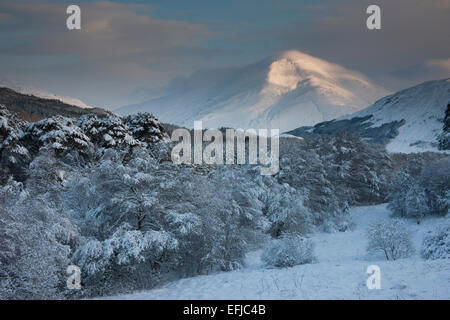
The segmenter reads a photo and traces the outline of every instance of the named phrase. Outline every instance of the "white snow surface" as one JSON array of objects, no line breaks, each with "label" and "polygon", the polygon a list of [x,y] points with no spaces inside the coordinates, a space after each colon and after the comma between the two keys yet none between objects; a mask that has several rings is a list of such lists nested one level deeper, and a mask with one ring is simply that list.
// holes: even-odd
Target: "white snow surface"
[{"label": "white snow surface", "polygon": [[243,67],[204,71],[198,72],[187,78],[174,81],[167,89],[167,96],[120,108],[116,112],[124,114],[146,111],[155,114],[160,120],[192,128],[194,120],[202,120],[206,128],[232,127],[237,128],[275,128],[283,132],[302,126],[312,125],[358,111],[389,93],[358,72],[346,69],[340,66],[298,51],[290,50],[276,55],[254,64]]},{"label": "white snow surface", "polygon": [[447,106],[450,102],[450,78],[446,79],[426,82],[385,97],[365,109],[348,116],[344,116],[336,120],[373,115],[373,118],[366,121],[374,123],[370,127],[378,127],[388,122],[405,120],[405,124],[398,129],[399,133],[386,147],[388,152],[394,152],[409,153],[431,151],[438,151],[438,136],[443,130],[443,122]]},{"label": "white snow surface", "polygon": [[[407,226],[413,233],[413,242],[417,252],[410,258],[387,262],[382,255],[367,255],[366,250],[367,241],[365,233],[369,223],[391,216],[385,204],[374,206],[351,208],[351,214],[356,228],[345,232],[333,233],[316,232],[312,237],[315,244],[317,263],[296,266],[291,268],[273,269],[266,269],[260,260],[261,250],[250,252],[247,257],[245,268],[234,271],[183,279],[169,283],[157,289],[116,296],[105,297],[101,299],[249,299],[450,299],[450,264],[448,260],[423,260],[419,253],[424,235],[442,223],[444,218],[427,218],[419,226],[415,220],[405,220]],[[381,290],[369,290],[366,285],[367,277],[366,270],[369,265],[378,265],[381,270]]]}]

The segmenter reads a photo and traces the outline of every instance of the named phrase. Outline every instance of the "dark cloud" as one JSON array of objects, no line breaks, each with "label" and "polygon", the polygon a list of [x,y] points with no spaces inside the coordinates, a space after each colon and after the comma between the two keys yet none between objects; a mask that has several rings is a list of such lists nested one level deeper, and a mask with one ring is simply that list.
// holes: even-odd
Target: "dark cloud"
[{"label": "dark cloud", "polygon": [[[70,31],[65,28],[66,7],[71,3],[26,1],[0,2],[0,71],[4,77],[12,77],[31,85],[66,95],[80,97],[92,105],[118,106],[135,102],[142,97],[160,94],[162,86],[176,76],[189,74],[198,69],[246,64],[264,58],[281,50],[296,49],[359,71],[375,78],[388,89],[394,90],[420,82],[449,76],[448,61],[450,54],[450,0],[343,0],[339,1],[320,0],[300,2],[282,1],[255,8],[250,4],[229,3],[230,11],[222,16],[216,13],[213,19],[207,12],[201,13],[200,4],[193,4],[191,11],[173,10],[173,19],[157,19],[157,11],[153,6],[142,4],[122,4],[111,2],[81,2],[82,16],[82,31]],[[379,4],[382,14],[382,30],[371,31],[366,28],[366,9],[369,4]],[[178,20],[195,14],[196,18],[202,16],[196,23]],[[286,7],[292,15],[283,21]],[[283,6],[283,11],[276,11],[276,6]],[[270,20],[271,10],[275,16]]]},{"label": "dark cloud", "polygon": [[[138,83],[146,82],[150,85],[169,80],[172,76],[186,72],[191,72],[205,59],[218,54],[217,50],[203,48],[198,45],[204,39],[212,35],[211,31],[201,25],[172,20],[155,19],[146,14],[152,8],[146,5],[128,5],[109,2],[87,3],[81,4],[82,30],[68,31],[65,22],[67,17],[66,10],[67,4],[30,2],[26,3],[8,2],[0,4],[0,26],[2,30],[0,37],[0,51],[2,56],[15,56],[16,66],[5,63],[7,59],[3,59],[2,68],[11,72],[34,72],[34,79],[43,78],[37,72],[51,76],[54,82],[59,82],[63,79],[103,81],[109,85],[116,81],[114,88],[120,86],[122,90],[135,88]],[[65,57],[48,63],[42,63],[38,57]],[[35,68],[23,68],[31,62],[35,61]],[[80,96],[87,95],[85,90]]]},{"label": "dark cloud", "polygon": [[[419,0],[394,0],[377,1],[345,0],[343,1],[326,1],[316,6],[305,7],[304,10],[309,10],[317,19],[309,21],[301,21],[264,32],[262,36],[276,39],[280,48],[288,47],[298,49],[345,66],[379,78],[395,70],[407,68],[422,64],[433,59],[445,59],[450,57],[450,0],[442,0],[427,1]],[[381,7],[382,30],[367,30],[366,25],[366,20],[368,16],[365,11],[369,4],[376,4]],[[432,70],[428,68],[428,76]]]}]

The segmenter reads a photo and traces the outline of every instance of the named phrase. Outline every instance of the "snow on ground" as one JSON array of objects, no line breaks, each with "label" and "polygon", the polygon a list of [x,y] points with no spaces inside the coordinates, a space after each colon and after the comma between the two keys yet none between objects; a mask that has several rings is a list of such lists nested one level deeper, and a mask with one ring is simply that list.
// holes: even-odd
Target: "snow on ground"
[{"label": "snow on ground", "polygon": [[[356,228],[342,233],[328,233],[318,232],[312,237],[316,246],[317,263],[280,269],[265,269],[259,258],[262,250],[249,253],[246,260],[247,266],[243,269],[234,271],[183,279],[166,284],[160,288],[120,296],[106,297],[102,299],[450,299],[450,264],[448,260],[427,261],[420,258],[420,250],[422,239],[425,233],[436,228],[444,218],[427,218],[419,225],[413,220],[405,220],[413,234],[413,241],[417,252],[411,258],[394,261],[385,261],[382,256],[370,256],[366,254],[367,239],[364,232],[370,223],[379,219],[389,217],[390,213],[384,205],[352,208],[351,213]],[[368,276],[366,272],[368,265],[378,265],[381,270],[381,290],[369,290],[366,285]]]}]

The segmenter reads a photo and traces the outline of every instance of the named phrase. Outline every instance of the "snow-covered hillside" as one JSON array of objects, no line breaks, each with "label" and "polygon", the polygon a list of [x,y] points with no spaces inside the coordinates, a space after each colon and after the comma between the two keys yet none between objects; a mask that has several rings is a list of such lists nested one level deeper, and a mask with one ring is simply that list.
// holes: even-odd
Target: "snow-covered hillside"
[{"label": "snow-covered hillside", "polygon": [[5,79],[0,79],[0,87],[6,87],[12,89],[17,92],[28,95],[32,95],[41,98],[48,99],[52,99],[59,100],[67,104],[80,107],[81,108],[93,108],[86,104],[81,100],[76,98],[58,95],[47,91],[30,86],[24,85],[20,83],[14,81],[10,81]]},{"label": "snow-covered hillside", "polygon": [[257,63],[243,67],[198,72],[188,78],[175,80],[167,90],[168,94],[163,97],[120,108],[117,113],[127,114],[143,111],[151,112],[163,121],[185,126],[192,127],[194,120],[203,120],[206,127],[220,127],[224,126],[248,128],[278,128],[285,132],[301,125],[311,125],[360,110],[388,93],[386,90],[373,83],[366,77],[358,73],[298,51],[286,51]]},{"label": "snow-covered hillside", "polygon": [[[119,296],[107,297],[103,299],[450,299],[450,265],[447,260],[423,260],[419,254],[422,239],[427,232],[436,229],[446,218],[430,218],[417,225],[414,220],[406,221],[408,229],[413,233],[413,243],[417,253],[410,258],[387,262],[382,256],[371,256],[366,253],[367,240],[365,232],[369,224],[380,219],[389,217],[390,213],[384,204],[375,206],[353,208],[351,212],[355,226],[354,230],[335,233],[316,233],[313,237],[318,263],[301,265],[290,268],[276,269],[266,269],[259,260],[260,252],[249,253],[247,267],[240,270],[212,275],[194,277],[176,281],[157,289]],[[369,290],[365,284],[369,275],[366,272],[368,266],[376,264],[381,268],[381,290]]]},{"label": "snow-covered hillside", "polygon": [[[388,151],[395,152],[408,152],[431,151],[437,149],[439,136],[442,132],[443,128],[443,123],[447,106],[450,102],[450,79],[444,79],[444,80],[430,81],[386,97],[378,101],[373,105],[352,115],[352,117],[363,117],[369,115],[373,115],[369,121],[373,123],[371,127],[378,127],[386,123],[404,120],[406,123],[398,128],[398,135],[387,146]],[[346,119],[351,118],[347,115]]]},{"label": "snow-covered hillside", "polygon": [[406,89],[385,97],[365,109],[350,115],[341,117],[333,121],[321,123],[309,128],[299,128],[288,133],[299,136],[304,136],[310,134],[329,134],[344,129],[359,132],[362,137],[381,143],[387,143],[387,151],[392,152],[401,152],[405,153],[431,151],[438,151],[440,141],[445,134],[444,129],[444,121],[450,100],[450,79],[442,79],[428,82]]}]

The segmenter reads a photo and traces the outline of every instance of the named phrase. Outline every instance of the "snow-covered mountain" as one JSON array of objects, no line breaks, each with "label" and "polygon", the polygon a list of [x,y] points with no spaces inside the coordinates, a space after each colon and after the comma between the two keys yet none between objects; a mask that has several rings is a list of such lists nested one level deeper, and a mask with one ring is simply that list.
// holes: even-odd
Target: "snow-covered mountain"
[{"label": "snow-covered mountain", "polygon": [[40,98],[48,99],[52,99],[59,100],[67,104],[75,106],[82,108],[93,108],[82,101],[76,98],[58,95],[45,90],[40,89],[30,86],[22,84],[17,82],[4,79],[0,79],[0,87],[6,87],[11,89],[17,92],[28,95],[33,95]]},{"label": "snow-covered mountain", "polygon": [[175,80],[170,84],[164,97],[150,100],[118,109],[118,113],[127,114],[143,111],[151,112],[164,121],[192,128],[194,120],[203,120],[205,127],[277,128],[283,131],[290,130],[301,125],[311,125],[360,110],[388,93],[385,89],[378,86],[361,74],[298,51],[286,51],[257,63],[243,67],[204,71],[198,72],[187,78]]},{"label": "snow-covered mountain", "polygon": [[330,134],[343,129],[360,133],[362,137],[377,142],[387,144],[387,150],[391,152],[403,152],[403,153],[445,150],[450,150],[450,126],[447,125],[450,121],[450,78],[441,80],[429,81],[385,97],[365,109],[348,116],[344,116],[335,120],[317,124],[313,127],[301,127],[287,133],[299,136],[307,136],[313,134]]}]

